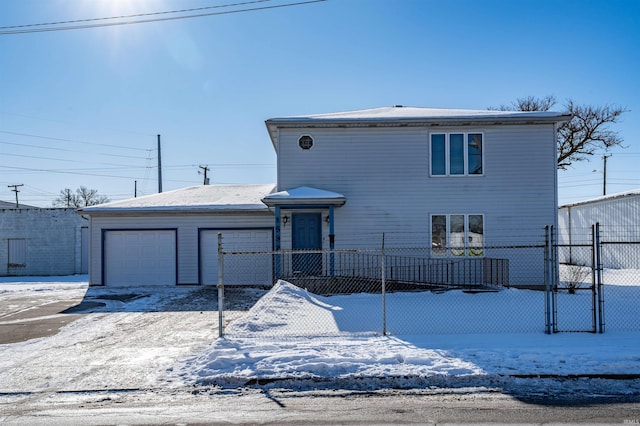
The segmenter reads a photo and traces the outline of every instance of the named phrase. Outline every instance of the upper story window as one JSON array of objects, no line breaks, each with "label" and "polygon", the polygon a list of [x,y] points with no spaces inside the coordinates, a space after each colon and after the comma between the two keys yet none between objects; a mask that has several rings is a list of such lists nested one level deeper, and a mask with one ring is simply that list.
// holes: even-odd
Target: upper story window
[{"label": "upper story window", "polygon": [[483,133],[432,133],[430,141],[431,176],[476,175],[483,175]]}]

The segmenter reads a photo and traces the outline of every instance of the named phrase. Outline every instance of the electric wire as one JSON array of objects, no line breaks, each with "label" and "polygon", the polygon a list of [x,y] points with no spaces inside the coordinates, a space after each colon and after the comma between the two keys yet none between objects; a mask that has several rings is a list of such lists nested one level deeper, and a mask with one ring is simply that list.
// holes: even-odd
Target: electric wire
[{"label": "electric wire", "polygon": [[203,7],[168,11],[144,13],[106,17],[82,19],[63,21],[50,22],[44,23],[28,24],[8,26],[0,26],[0,30],[32,27],[41,26],[49,26],[67,24],[96,21],[116,19],[134,18],[138,17],[160,15],[167,14],[192,12],[196,11],[220,8],[229,7],[241,6],[258,3],[272,1],[270,0],[256,0],[252,1],[247,1],[239,3]]},{"label": "electric wire", "polygon": [[0,165],[0,168],[9,170],[20,171],[43,172],[52,173],[67,174],[88,176],[105,177],[112,178],[129,179],[141,179],[140,177],[124,176],[111,175],[92,173],[83,173],[69,170],[53,169],[40,169],[11,166]]},{"label": "electric wire", "polygon": [[[179,16],[175,16],[160,18],[145,19],[117,22],[109,22],[93,24],[41,28],[21,29],[9,29],[5,31],[0,31],[0,35],[9,35],[30,33],[47,32],[105,27],[146,23],[169,21],[191,18],[233,14],[281,8],[288,7],[305,5],[327,1],[328,0],[308,0],[293,3],[233,10],[229,11],[213,12],[198,14]],[[226,7],[223,5],[220,7]]]},{"label": "electric wire", "polygon": [[153,150],[151,149],[139,148],[135,147],[120,145],[100,143],[61,138],[24,133],[0,130],[0,133],[15,135],[20,136],[37,138],[58,141],[77,143],[88,145],[102,146],[116,148],[132,150],[141,151],[147,152]]},{"label": "electric wire", "polygon": [[[32,145],[27,145],[23,144],[0,141],[0,144],[18,146],[30,148],[46,149],[58,151],[68,152],[79,153],[79,151],[70,149],[49,147]],[[95,153],[88,151],[82,151],[88,153],[94,156],[105,156],[112,157],[133,159],[140,160],[146,160],[148,157],[131,156],[127,155],[115,154],[100,152]],[[58,158],[22,155],[16,154],[2,153],[5,155],[9,155],[28,158],[33,158],[58,161]],[[94,164],[104,164],[102,163],[91,163]],[[68,160],[59,160],[62,161],[70,161]]]}]

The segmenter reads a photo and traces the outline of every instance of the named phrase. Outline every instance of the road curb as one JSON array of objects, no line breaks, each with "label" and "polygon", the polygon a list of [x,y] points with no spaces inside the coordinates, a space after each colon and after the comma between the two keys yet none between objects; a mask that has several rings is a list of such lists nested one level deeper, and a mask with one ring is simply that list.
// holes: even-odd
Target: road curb
[{"label": "road curb", "polygon": [[636,380],[640,379],[640,374],[630,374],[600,373],[585,373],[583,374],[568,374],[564,375],[560,374],[512,374],[504,377],[524,379],[556,379],[560,380],[565,379],[569,380],[572,379],[595,379],[618,380]]}]

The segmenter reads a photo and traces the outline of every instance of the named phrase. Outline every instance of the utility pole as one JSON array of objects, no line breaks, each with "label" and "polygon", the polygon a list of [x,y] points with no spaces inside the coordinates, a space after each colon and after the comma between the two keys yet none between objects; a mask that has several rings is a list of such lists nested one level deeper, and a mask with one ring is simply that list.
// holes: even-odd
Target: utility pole
[{"label": "utility pole", "polygon": [[24,184],[15,184],[13,185],[8,185],[9,188],[13,187],[12,191],[15,192],[16,202],[16,208],[19,208],[18,193],[20,192],[18,189],[18,187],[24,186]]},{"label": "utility pole", "polygon": [[158,192],[162,194],[162,175],[161,154],[161,136],[159,133],[157,136],[157,143],[158,159],[157,164],[158,162]]},{"label": "utility pole", "polygon": [[[209,185],[209,179],[207,176],[207,172],[210,170],[208,166],[205,166],[199,165],[199,168],[203,170],[204,178],[203,186],[204,185]],[[200,171],[197,172],[200,174]]]},{"label": "utility pole", "polygon": [[607,159],[613,155],[611,154],[606,154],[608,155],[603,155],[602,160],[603,158],[603,196],[606,195],[606,188],[607,168]]}]

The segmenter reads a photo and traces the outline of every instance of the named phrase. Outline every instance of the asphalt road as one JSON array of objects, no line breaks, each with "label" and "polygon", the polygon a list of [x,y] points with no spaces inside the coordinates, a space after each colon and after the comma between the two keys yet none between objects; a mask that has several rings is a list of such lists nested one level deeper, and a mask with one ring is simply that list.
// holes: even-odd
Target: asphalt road
[{"label": "asphalt road", "polygon": [[[521,380],[513,386],[508,377],[499,383],[460,382],[454,387],[444,388],[436,385],[421,389],[391,389],[380,386],[365,390],[343,389],[338,384],[280,383],[237,389],[194,387],[177,384],[158,385],[151,377],[166,368],[166,364],[215,337],[217,314],[211,308],[211,294],[203,293],[192,299],[178,299],[164,311],[142,313],[126,310],[126,300],[137,295],[123,295],[119,303],[124,308],[92,314],[92,309],[107,306],[117,295],[104,298],[77,290],[53,294],[32,293],[11,297],[0,295],[0,350],[10,355],[14,342],[33,342],[34,353],[25,352],[25,356],[8,371],[3,371],[4,383],[0,382],[0,424],[38,425],[167,424],[477,424],[640,424],[640,398],[637,394],[621,395],[592,394],[586,381],[583,391],[571,394],[563,390],[580,388],[565,380]],[[90,315],[93,323],[111,324],[116,332],[96,335],[94,342],[76,341],[48,346],[46,337],[56,336],[63,325],[85,319]],[[164,349],[143,364],[128,363],[138,344],[163,348],[163,333],[170,325],[185,336],[173,336],[171,342],[178,346]],[[38,361],[41,350],[57,350],[64,362]],[[112,377],[113,369],[123,365],[128,367],[126,376]],[[11,387],[7,379],[27,375],[27,380],[15,380],[19,385]],[[113,354],[120,345],[127,349],[119,359]],[[209,328],[206,333],[191,335],[189,330]],[[102,351],[111,357],[103,361],[100,357]],[[157,336],[151,341],[147,334]]]},{"label": "asphalt road", "polygon": [[0,344],[15,343],[56,334],[61,327],[78,319],[81,315],[63,314],[65,310],[80,303],[81,298],[76,298],[59,301],[52,301],[47,298],[29,297],[11,299],[11,303],[0,303]]},{"label": "asphalt road", "polygon": [[93,392],[72,395],[56,394],[2,396],[0,424],[43,425],[129,424],[135,425],[176,424],[254,424],[273,425],[296,424],[483,424],[637,424],[640,420],[640,405],[637,401],[609,400],[582,398],[562,398],[543,401],[527,401],[500,393],[474,389],[382,390],[365,392],[340,390],[295,392],[287,390],[264,390],[245,389],[232,391],[210,390],[195,390],[188,392],[167,392],[156,390]]}]

